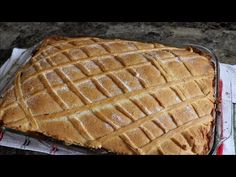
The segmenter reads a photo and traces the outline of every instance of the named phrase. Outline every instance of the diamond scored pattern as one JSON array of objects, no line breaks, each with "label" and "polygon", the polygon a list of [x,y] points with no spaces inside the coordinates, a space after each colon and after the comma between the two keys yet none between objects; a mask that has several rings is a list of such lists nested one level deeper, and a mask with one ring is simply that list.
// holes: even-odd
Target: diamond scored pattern
[{"label": "diamond scored pattern", "polygon": [[[16,88],[23,92],[25,96],[18,94],[19,99],[29,107],[29,113],[22,108],[26,116],[28,115],[37,122],[39,127],[48,122],[60,122],[62,118],[69,122],[68,126],[73,128],[76,133],[77,138],[71,139],[69,143],[92,145],[98,143],[98,147],[103,146],[109,150],[116,151],[116,149],[109,149],[109,143],[113,142],[123,148],[128,153],[146,154],[147,153],[157,153],[161,154],[176,153],[176,149],[168,149],[169,146],[173,148],[177,146],[181,152],[193,147],[188,143],[187,145],[189,133],[188,129],[193,126],[191,122],[201,122],[209,118],[210,114],[202,114],[198,107],[198,102],[206,100],[206,95],[204,94],[197,81],[210,77],[207,75],[197,75],[191,72],[191,69],[178,54],[178,50],[162,46],[146,45],[142,45],[136,42],[126,41],[109,41],[89,38],[85,39],[71,40],[60,42],[50,45],[32,58],[32,63],[28,68],[32,67],[36,70],[22,80],[18,80]],[[56,113],[52,112],[44,112],[46,108],[42,108],[41,115],[34,114],[34,108],[29,100],[43,95],[45,93],[52,104],[58,104],[58,109]],[[34,92],[30,93],[26,96],[28,86],[26,85],[29,81],[33,82],[37,77],[44,87]],[[185,129],[185,135],[179,134],[167,141],[161,141],[162,137],[171,134],[176,131],[182,133]],[[90,128],[92,123],[97,127],[97,131]],[[155,144],[156,149],[148,148]],[[55,132],[50,136],[57,136],[57,132]],[[174,68],[179,68],[176,74]],[[181,126],[186,127],[183,131]],[[194,153],[194,151],[189,151],[189,153]],[[192,90],[195,94],[191,95]],[[189,55],[188,51],[185,55]],[[23,71],[27,71],[27,67]]]}]

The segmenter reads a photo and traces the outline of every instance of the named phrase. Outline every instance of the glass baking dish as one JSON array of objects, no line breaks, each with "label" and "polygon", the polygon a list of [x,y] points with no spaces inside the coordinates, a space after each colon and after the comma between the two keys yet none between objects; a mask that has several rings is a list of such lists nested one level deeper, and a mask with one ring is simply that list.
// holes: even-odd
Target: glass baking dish
[{"label": "glass baking dish", "polygon": [[[214,85],[215,107],[214,116],[215,118],[213,124],[213,129],[212,134],[210,138],[210,142],[209,146],[211,147],[209,153],[207,154],[212,155],[216,155],[218,147],[231,135],[224,135],[223,137],[223,122],[221,114],[221,97],[220,90],[221,92],[220,79],[220,75],[219,62],[216,56],[212,51],[202,45],[192,44],[176,45],[170,44],[165,44],[169,46],[184,48],[182,47],[189,47],[193,49],[194,51],[203,53],[209,55],[211,58],[212,64],[214,65],[215,73]],[[36,133],[23,133],[16,130],[10,129],[3,126],[0,127],[3,131],[8,131],[14,133],[23,135],[31,138],[35,138],[39,140],[40,140],[40,142],[49,146],[55,146],[59,148],[64,149],[75,152],[78,152],[78,154],[90,155],[97,154],[115,154],[113,153],[107,152],[106,150],[102,149],[97,150],[86,148],[80,146],[74,145],[68,145],[61,141],[56,140],[52,138],[44,136],[44,135]],[[37,47],[37,45],[30,49],[33,53],[34,51]],[[24,64],[26,63],[25,61]]]}]

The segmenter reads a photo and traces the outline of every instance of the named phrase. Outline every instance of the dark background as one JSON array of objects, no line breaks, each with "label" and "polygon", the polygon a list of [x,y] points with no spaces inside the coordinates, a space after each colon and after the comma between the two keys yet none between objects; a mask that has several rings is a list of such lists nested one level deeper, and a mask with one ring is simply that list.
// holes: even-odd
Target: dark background
[{"label": "dark background", "polygon": [[[42,40],[44,37],[53,35],[76,36],[92,36],[112,38],[118,38],[154,42],[175,43],[173,44],[191,43],[200,44],[205,46],[212,50],[217,56],[221,62],[231,64],[236,64],[236,22],[144,22],[127,23],[117,22],[86,22],[79,23],[71,22],[23,22],[19,22],[15,23],[11,22],[0,22],[0,67],[11,53],[12,48],[17,47],[22,48],[26,48],[31,46]],[[42,154],[28,151],[23,151],[4,147],[0,147],[0,154]]]}]

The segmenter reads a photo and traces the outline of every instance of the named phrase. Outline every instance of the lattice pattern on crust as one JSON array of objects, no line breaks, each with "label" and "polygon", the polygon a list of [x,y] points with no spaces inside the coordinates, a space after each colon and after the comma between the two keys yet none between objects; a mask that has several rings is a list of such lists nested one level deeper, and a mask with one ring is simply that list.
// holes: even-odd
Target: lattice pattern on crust
[{"label": "lattice pattern on crust", "polygon": [[103,147],[109,151],[125,154],[205,154],[209,149],[207,137],[211,130],[213,104],[213,88],[214,70],[209,59],[190,50],[170,47],[159,44],[153,44],[121,40],[108,40],[96,38],[52,38],[44,41],[37,53],[33,56],[28,64],[17,74],[14,86],[6,94],[0,108],[0,118],[6,126],[24,131],[33,131],[42,133],[73,144],[77,144],[88,147],[99,148]]}]

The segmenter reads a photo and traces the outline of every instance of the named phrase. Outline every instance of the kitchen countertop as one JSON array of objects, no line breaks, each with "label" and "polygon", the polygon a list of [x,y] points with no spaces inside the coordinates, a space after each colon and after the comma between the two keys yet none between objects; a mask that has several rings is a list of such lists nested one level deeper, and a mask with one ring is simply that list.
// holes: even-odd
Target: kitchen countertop
[{"label": "kitchen countertop", "polygon": [[[144,23],[138,22],[134,23],[102,22],[89,22],[85,23],[63,22],[23,22],[0,22],[0,67],[11,53],[11,49],[15,47],[26,48],[31,46],[40,41],[47,36],[55,35],[76,36],[93,36],[111,38],[118,38],[154,42],[175,43],[173,44],[191,43],[200,44],[205,46],[212,50],[217,56],[220,62],[231,64],[236,64],[236,52],[235,48],[236,44],[236,22],[223,22],[219,23],[211,22],[193,22],[189,23],[183,22],[148,22]],[[25,155],[38,154],[43,154],[34,152],[18,150],[4,147],[0,147],[0,155],[27,154]]]}]

